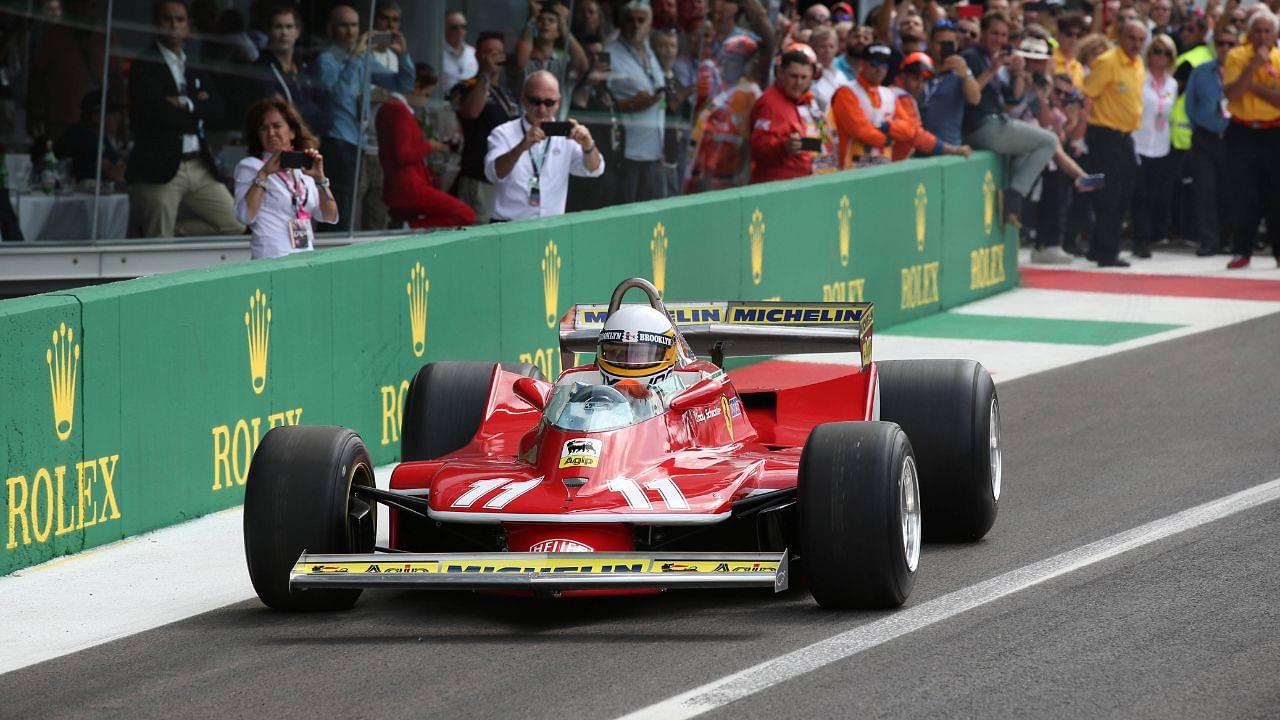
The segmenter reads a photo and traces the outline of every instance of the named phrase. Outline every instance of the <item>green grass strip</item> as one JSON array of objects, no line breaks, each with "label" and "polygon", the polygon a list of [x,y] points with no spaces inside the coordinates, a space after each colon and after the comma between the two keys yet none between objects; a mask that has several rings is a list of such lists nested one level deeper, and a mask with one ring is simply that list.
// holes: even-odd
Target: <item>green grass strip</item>
[{"label": "green grass strip", "polygon": [[1028,342],[1101,346],[1116,344],[1182,327],[1176,324],[1032,318],[945,312],[897,325],[880,333],[885,335],[959,339]]}]

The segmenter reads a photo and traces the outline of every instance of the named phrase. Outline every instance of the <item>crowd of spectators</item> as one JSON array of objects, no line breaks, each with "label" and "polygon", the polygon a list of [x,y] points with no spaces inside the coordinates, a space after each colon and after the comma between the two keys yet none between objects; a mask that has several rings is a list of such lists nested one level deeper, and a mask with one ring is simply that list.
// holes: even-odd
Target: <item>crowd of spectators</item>
[{"label": "crowd of spectators", "polygon": [[[401,15],[439,7],[377,0],[370,28],[354,6],[329,4],[321,37],[305,28],[299,7],[255,1],[247,17],[212,0],[161,0],[153,5],[153,42],[127,58],[108,52],[105,34],[63,18],[89,14],[93,0],[44,0],[39,18],[7,14],[0,35],[0,133],[15,134],[13,76],[25,73],[25,129],[35,159],[49,146],[72,163],[77,184],[127,187],[135,231],[146,237],[252,233],[255,257],[311,248],[314,220],[333,230],[444,227],[524,219],[901,161],[912,157],[992,151],[1007,161],[1001,220],[1017,225],[1035,263],[1065,263],[1080,255],[1103,266],[1121,266],[1181,240],[1203,255],[1230,254],[1229,268],[1249,266],[1263,229],[1280,234],[1280,204],[1264,200],[1280,176],[1280,63],[1274,7],[1280,1],[1092,0],[887,1],[873,6],[806,0],[529,0],[523,22],[445,13],[440,58],[413,58]],[[246,160],[225,174],[217,161],[228,146],[245,146]],[[108,136],[98,157],[99,126]]]}]

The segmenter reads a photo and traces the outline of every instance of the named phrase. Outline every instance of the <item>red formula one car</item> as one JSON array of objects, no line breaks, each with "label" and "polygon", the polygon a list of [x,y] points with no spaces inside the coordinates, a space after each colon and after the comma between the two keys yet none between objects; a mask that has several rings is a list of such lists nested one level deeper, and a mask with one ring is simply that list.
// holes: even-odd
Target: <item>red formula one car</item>
[{"label": "red formula one car", "polygon": [[[441,362],[424,365],[409,389],[404,410],[402,456],[387,489],[376,488],[369,454],[354,431],[331,427],[279,427],[266,434],[252,461],[246,490],[244,528],[248,566],[254,587],[265,605],[284,610],[349,608],[366,587],[451,588],[564,595],[646,593],[676,588],[787,587],[793,562],[819,605],[826,607],[884,608],[902,605],[914,585],[923,538],[974,541],[992,528],[1001,491],[1000,408],[990,376],[977,362],[926,360],[871,363],[871,303],[706,302],[665,305],[649,282],[633,278],[620,284],[608,306],[574,306],[561,321],[560,342],[567,369],[551,384],[529,365]],[[573,367],[576,352],[595,352],[603,324],[632,288],[647,295],[648,306],[673,319],[667,335],[687,358],[658,385],[606,381],[597,365]],[[814,381],[748,372],[737,384],[722,369],[723,357],[815,352],[859,352],[860,362]],[[375,548],[376,502],[390,507],[390,546]]]}]

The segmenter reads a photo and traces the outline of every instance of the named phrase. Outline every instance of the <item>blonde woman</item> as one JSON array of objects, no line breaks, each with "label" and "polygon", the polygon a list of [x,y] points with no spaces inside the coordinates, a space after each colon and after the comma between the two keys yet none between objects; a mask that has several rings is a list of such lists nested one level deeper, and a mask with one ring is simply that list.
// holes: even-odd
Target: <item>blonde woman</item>
[{"label": "blonde woman", "polygon": [[1176,180],[1179,175],[1176,155],[1172,153],[1169,119],[1178,89],[1172,72],[1176,51],[1172,37],[1159,33],[1152,39],[1145,52],[1146,73],[1141,93],[1143,108],[1141,125],[1133,135],[1134,147],[1139,159],[1139,178],[1136,184],[1132,208],[1133,228],[1133,256],[1139,258],[1149,258],[1151,245],[1166,237]]}]

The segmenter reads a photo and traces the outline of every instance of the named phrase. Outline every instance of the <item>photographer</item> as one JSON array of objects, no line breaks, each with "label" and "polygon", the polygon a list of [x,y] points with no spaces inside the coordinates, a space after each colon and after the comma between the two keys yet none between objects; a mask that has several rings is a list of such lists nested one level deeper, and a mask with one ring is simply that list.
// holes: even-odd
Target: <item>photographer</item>
[{"label": "photographer", "polygon": [[297,112],[287,101],[273,98],[258,101],[248,110],[244,135],[248,143],[248,156],[239,162],[235,169],[235,217],[251,229],[251,258],[272,258],[314,249],[312,218],[331,224],[338,221],[338,207],[325,176],[323,158],[316,148],[318,143]]},{"label": "photographer", "polygon": [[489,136],[484,168],[486,177],[494,186],[493,220],[499,222],[557,216],[565,212],[569,176],[598,177],[604,172],[605,164],[590,132],[571,118],[566,123],[553,123],[561,99],[559,85],[553,74],[539,70],[526,79],[522,100],[526,115],[496,127]]},{"label": "photographer", "polygon": [[924,128],[947,144],[958,146],[964,143],[962,129],[966,104],[975,104],[980,101],[981,89],[962,55],[958,54],[959,35],[956,26],[948,21],[942,21],[934,24],[930,34],[929,53],[935,66],[942,70],[927,80],[919,105]]}]

